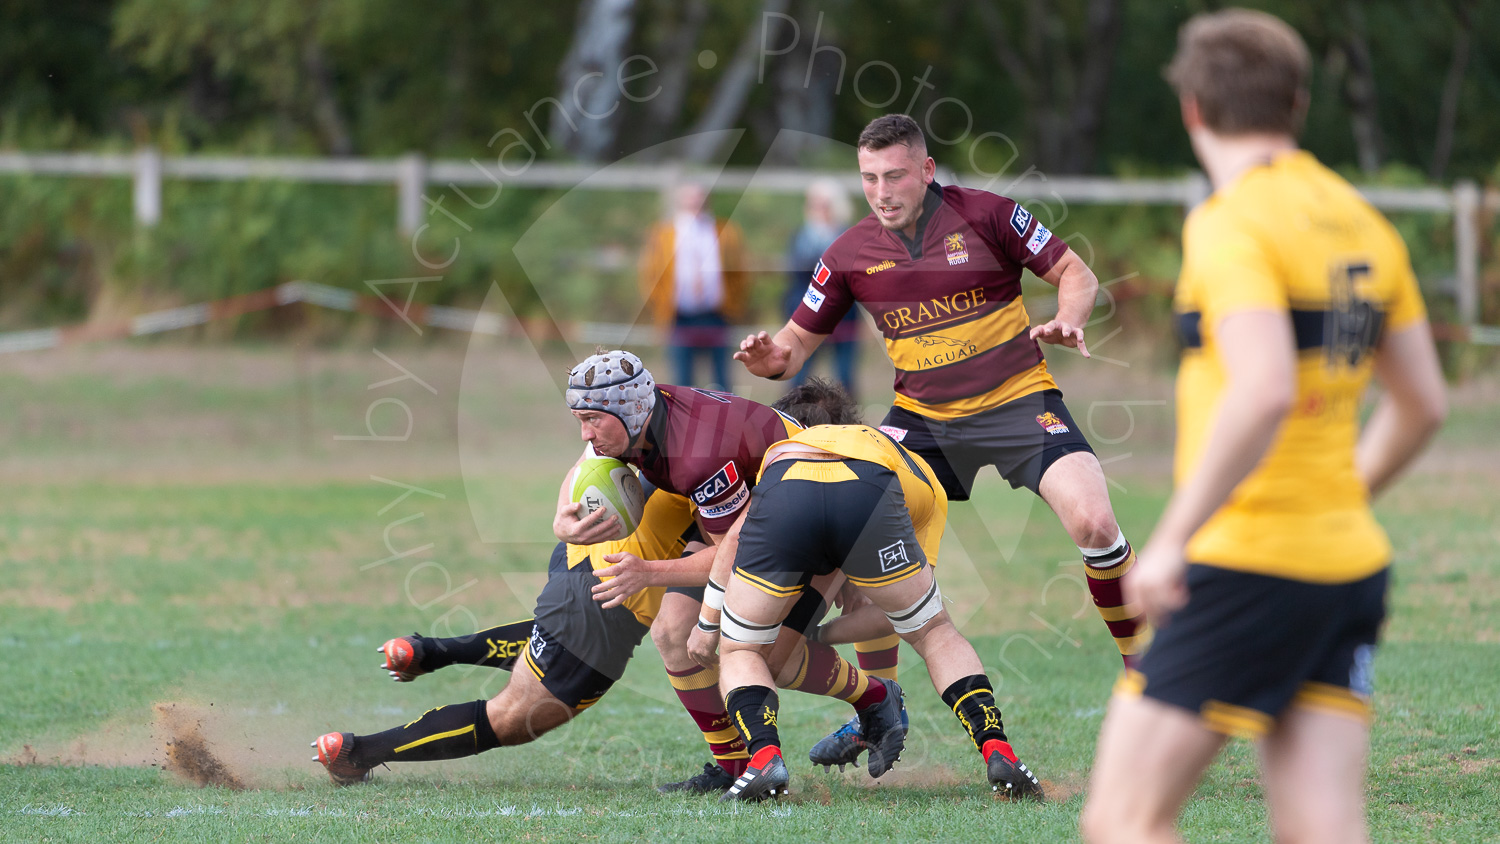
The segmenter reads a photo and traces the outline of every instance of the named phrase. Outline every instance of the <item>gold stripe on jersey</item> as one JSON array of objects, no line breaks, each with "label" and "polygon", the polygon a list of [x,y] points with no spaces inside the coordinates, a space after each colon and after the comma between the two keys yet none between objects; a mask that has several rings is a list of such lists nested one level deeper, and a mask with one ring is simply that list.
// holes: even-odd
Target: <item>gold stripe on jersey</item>
[{"label": "gold stripe on jersey", "polygon": [[1057,384],[1050,374],[1046,362],[1042,362],[1007,379],[994,389],[972,396],[944,403],[930,404],[921,402],[898,392],[894,398],[894,405],[935,420],[946,421],[974,415],[989,410],[1026,395],[1048,389],[1058,389]]},{"label": "gold stripe on jersey", "polygon": [[833,483],[852,480],[857,480],[857,475],[844,462],[835,460],[799,460],[782,476],[782,480],[804,480],[825,483]]},{"label": "gold stripe on jersey", "polygon": [[916,372],[956,364],[1002,344],[1028,329],[1030,320],[1019,296],[1007,305],[976,319],[967,314],[961,316],[969,321],[954,325],[942,323],[920,325],[921,333],[914,332],[886,339],[888,355],[897,370]]}]

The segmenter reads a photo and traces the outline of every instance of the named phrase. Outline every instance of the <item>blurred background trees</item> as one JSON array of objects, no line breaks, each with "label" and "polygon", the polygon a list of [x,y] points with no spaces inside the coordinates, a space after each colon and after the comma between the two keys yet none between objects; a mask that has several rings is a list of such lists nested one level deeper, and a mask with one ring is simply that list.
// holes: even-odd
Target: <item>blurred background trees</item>
[{"label": "blurred background trees", "polygon": [[[540,3],[363,0],[9,0],[0,11],[0,150],[117,150],[153,144],[167,154],[393,156],[415,150],[433,158],[494,160],[496,132],[513,129],[542,159],[606,163],[688,134],[728,128],[746,129],[728,163],[844,167],[817,138],[849,142],[877,114],[905,110],[929,128],[938,163],[959,171],[1004,168],[1010,174],[1175,175],[1195,166],[1162,73],[1182,22],[1193,13],[1226,4],[1196,0],[1173,4],[1142,0],[565,0]],[[151,301],[227,295],[298,278],[355,287],[364,279],[424,274],[392,231],[390,190],[274,183],[167,184],[167,217],[149,234],[133,230],[125,181],[0,177],[0,329],[84,317],[115,300],[123,311]],[[1404,184],[1500,178],[1500,4],[1491,0],[1245,0],[1287,19],[1304,35],[1314,55],[1313,100],[1303,143],[1323,160],[1358,180]],[[462,234],[464,258],[421,294],[441,302],[474,302],[492,278],[526,287],[511,251],[518,237],[556,195],[507,187],[499,201],[459,229],[434,216],[430,244]],[[1165,285],[1175,271],[1177,213],[1082,208],[1073,221],[1101,245],[1102,275],[1135,272]],[[1406,223],[1416,259],[1434,275],[1451,272],[1451,223],[1436,218]],[[747,210],[768,222],[750,246],[774,256],[795,219],[797,202],[760,199]],[[622,195],[594,209],[606,222],[584,234],[645,225],[656,210],[654,198]],[[576,278],[605,282],[628,266],[629,235],[602,244],[558,243],[558,249],[604,249],[614,263],[578,258]],[[651,72],[623,92],[612,81],[627,60],[626,74]],[[686,157],[707,160],[722,152],[688,142]],[[1011,147],[975,141],[984,132],[1003,132]],[[789,142],[783,128],[805,133],[806,143]],[[717,196],[727,214],[741,198]]]}]

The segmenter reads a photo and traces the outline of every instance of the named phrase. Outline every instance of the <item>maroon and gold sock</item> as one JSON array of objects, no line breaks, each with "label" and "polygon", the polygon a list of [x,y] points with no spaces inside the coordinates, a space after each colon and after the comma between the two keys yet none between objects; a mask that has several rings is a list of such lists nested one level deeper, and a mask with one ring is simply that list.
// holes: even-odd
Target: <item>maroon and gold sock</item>
[{"label": "maroon and gold sock", "polygon": [[897,679],[897,673],[900,639],[896,633],[888,636],[864,642],[856,643],[854,647],[859,666],[865,673],[893,681]]},{"label": "maroon and gold sock", "polygon": [[830,646],[815,642],[807,642],[801,652],[801,665],[794,678],[785,688],[812,694],[834,697],[848,702],[858,711],[884,701],[888,693],[883,683],[873,681],[869,675],[846,660]]},{"label": "maroon and gold sock", "polygon": [[1121,531],[1115,543],[1108,547],[1098,549],[1078,548],[1083,555],[1089,589],[1097,609],[1106,624],[1127,668],[1132,667],[1138,654],[1143,652],[1151,637],[1151,630],[1144,616],[1137,607],[1126,603],[1121,588],[1121,580],[1135,563],[1135,553]]},{"label": "maroon and gold sock", "polygon": [[716,762],[733,777],[737,777],[745,770],[749,755],[745,744],[726,710],[718,689],[719,672],[717,668],[695,667],[680,672],[668,670],[669,679],[679,699],[701,731]]}]

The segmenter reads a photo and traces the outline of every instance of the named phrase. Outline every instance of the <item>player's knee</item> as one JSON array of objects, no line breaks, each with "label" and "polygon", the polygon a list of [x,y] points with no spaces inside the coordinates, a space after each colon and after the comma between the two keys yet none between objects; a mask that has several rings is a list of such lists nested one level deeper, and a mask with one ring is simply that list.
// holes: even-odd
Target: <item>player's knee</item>
[{"label": "player's knee", "polygon": [[1099,505],[1082,507],[1075,515],[1069,528],[1070,534],[1075,537],[1079,546],[1086,548],[1108,548],[1116,542],[1120,535],[1120,528],[1107,501]]},{"label": "player's knee", "polygon": [[[1091,794],[1084,806],[1080,816],[1080,835],[1089,844],[1113,844],[1117,842],[1137,842],[1145,840],[1160,840],[1161,830],[1153,830],[1142,813],[1132,811],[1125,802]],[[1171,828],[1170,822],[1164,830],[1170,840]]]},{"label": "player's knee", "polygon": [[672,653],[686,653],[688,639],[691,632],[691,627],[671,623],[672,619],[659,617],[650,629],[650,636],[658,651],[663,654]]},{"label": "player's knee", "polygon": [[935,579],[920,599],[901,610],[886,613],[896,633],[909,643],[914,644],[926,636],[935,625],[939,625],[947,616],[943,607],[941,593]]}]

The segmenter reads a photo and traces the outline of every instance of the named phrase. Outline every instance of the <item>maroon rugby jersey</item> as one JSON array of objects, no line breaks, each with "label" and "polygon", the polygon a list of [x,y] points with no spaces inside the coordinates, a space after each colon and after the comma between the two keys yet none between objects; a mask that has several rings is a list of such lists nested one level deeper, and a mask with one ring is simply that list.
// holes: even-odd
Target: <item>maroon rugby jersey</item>
[{"label": "maroon rugby jersey", "polygon": [[645,449],[628,457],[649,481],[663,491],[687,497],[698,510],[707,531],[717,534],[726,533],[747,503],[767,448],[802,429],[793,419],[769,407],[729,393],[659,384],[656,389],[656,406],[647,429]]},{"label": "maroon rugby jersey", "polygon": [[1068,251],[1066,245],[1016,202],[990,192],[930,183],[914,241],[884,228],[873,214],[863,218],[827,249],[792,320],[810,332],[828,335],[856,301],[867,309],[882,333],[895,370],[896,405],[935,419],[951,419],[978,413],[1029,393],[1055,387],[1037,342],[1028,338],[1029,317],[1021,300],[1022,268],[1042,276]]}]

